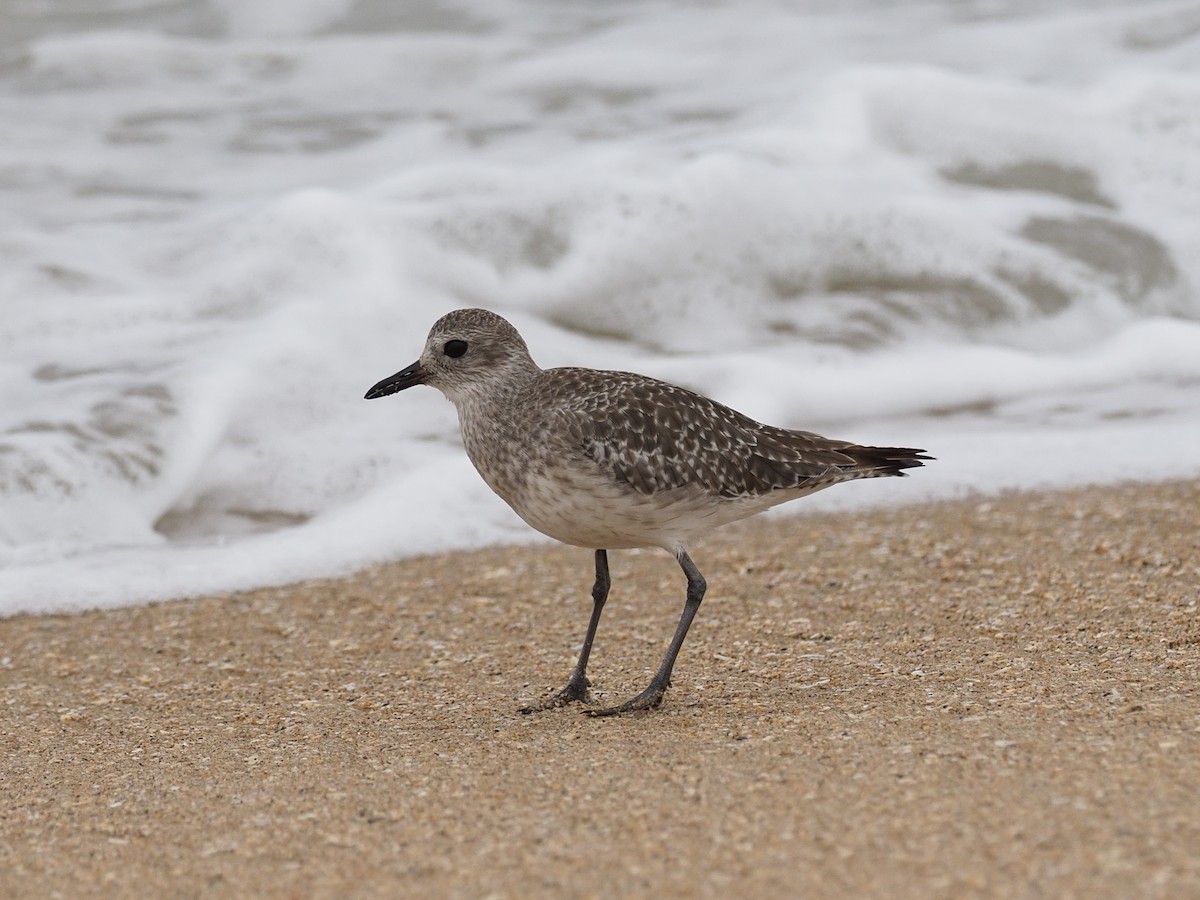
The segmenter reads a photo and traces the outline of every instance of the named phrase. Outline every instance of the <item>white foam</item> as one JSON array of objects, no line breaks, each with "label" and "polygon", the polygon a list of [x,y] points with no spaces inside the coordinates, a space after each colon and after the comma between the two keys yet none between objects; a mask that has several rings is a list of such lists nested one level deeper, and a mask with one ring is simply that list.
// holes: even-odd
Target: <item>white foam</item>
[{"label": "white foam", "polygon": [[230,33],[238,38],[291,37],[313,34],[331,26],[347,14],[354,5],[353,0],[256,0],[252,4],[237,0],[212,0],[226,22]]},{"label": "white foam", "polygon": [[697,388],[759,418],[864,442],[926,446],[939,460],[910,478],[825,492],[802,505],[811,510],[999,489],[1200,474],[1200,231],[1200,45],[1190,4],[991,3],[992,15],[963,13],[957,4],[854,3],[835,12],[780,3],[639,7],[491,3],[396,14],[335,0],[297,4],[218,4],[219,21],[189,5],[168,34],[153,8],[132,6],[93,32],[35,20],[0,77],[0,310],[0,614],[139,602],[331,574],[402,555],[535,537],[481,484],[460,451],[453,409],[430,389],[365,404],[365,388],[415,359],[431,321],[454,306],[486,305],[514,319],[540,362],[640,370]]}]

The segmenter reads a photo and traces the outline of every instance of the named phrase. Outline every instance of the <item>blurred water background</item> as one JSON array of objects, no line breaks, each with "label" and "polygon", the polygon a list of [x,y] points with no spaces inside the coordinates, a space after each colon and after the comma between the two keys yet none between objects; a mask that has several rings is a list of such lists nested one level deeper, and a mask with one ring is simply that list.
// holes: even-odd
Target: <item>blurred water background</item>
[{"label": "blurred water background", "polygon": [[0,0],[0,614],[139,602],[333,574],[395,556],[535,537],[485,488],[459,448],[453,408],[430,388],[366,404],[364,389],[415,359],[431,321],[452,307],[486,305],[518,324],[540,364],[634,369],[691,386],[761,419],[863,442],[926,446],[939,461],[908,479],[839,488],[794,506],[793,512],[1007,489],[1196,475],[1200,460],[1200,2],[680,0],[438,0]]}]

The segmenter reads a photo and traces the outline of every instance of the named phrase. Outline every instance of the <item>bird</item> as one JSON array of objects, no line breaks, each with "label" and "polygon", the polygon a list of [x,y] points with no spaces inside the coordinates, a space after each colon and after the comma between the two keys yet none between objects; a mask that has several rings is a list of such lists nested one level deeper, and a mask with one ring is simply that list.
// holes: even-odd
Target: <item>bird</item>
[{"label": "bird", "polygon": [[[452,310],[434,322],[418,360],[370,388],[364,399],[378,399],[421,384],[437,388],[456,408],[465,452],[486,484],[534,529],[561,542],[595,551],[591,614],[578,659],[565,687],[544,701],[521,708],[524,714],[580,702],[591,717],[620,715],[659,708],[670,685],[676,660],[708,587],[688,550],[694,539],[718,527],[825,488],[856,479],[901,475],[933,458],[921,449],[865,446],[764,424],[689,389],[639,374],[574,367],[540,368],[517,329],[501,316],[484,308]],[[687,580],[683,611],[658,669],[645,690],[618,706],[597,707],[587,674],[590,653],[610,587],[608,550],[658,547],[674,555]]]}]

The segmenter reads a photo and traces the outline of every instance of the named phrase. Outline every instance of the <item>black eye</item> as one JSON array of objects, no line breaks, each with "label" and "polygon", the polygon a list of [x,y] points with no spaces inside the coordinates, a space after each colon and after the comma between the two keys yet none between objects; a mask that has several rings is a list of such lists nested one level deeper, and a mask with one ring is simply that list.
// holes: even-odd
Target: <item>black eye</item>
[{"label": "black eye", "polygon": [[467,342],[455,339],[449,341],[445,344],[443,349],[446,356],[453,358],[458,358],[464,355],[468,348]]}]

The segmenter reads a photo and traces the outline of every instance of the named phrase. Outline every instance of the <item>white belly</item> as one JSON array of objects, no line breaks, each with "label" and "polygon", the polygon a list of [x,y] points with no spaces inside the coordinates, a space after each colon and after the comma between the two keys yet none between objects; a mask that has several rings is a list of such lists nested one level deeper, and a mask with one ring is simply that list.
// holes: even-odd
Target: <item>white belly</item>
[{"label": "white belly", "polygon": [[650,495],[639,494],[628,486],[576,471],[566,472],[559,470],[551,477],[531,475],[517,498],[505,498],[519,515],[536,530],[565,543],[596,549],[617,549],[658,546],[674,553],[686,548],[695,537],[722,525],[751,516],[768,508],[812,491],[782,491],[762,497],[732,498],[714,497],[694,487]]}]

